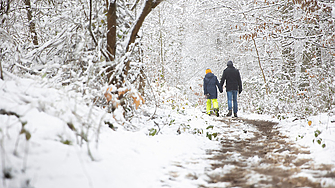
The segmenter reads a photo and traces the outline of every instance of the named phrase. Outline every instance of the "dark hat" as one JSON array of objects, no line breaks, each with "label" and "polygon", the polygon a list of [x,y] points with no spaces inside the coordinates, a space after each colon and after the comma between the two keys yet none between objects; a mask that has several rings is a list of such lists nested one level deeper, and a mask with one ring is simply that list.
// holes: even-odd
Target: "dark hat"
[{"label": "dark hat", "polygon": [[233,62],[232,61],[228,61],[227,64],[227,66],[233,66]]}]

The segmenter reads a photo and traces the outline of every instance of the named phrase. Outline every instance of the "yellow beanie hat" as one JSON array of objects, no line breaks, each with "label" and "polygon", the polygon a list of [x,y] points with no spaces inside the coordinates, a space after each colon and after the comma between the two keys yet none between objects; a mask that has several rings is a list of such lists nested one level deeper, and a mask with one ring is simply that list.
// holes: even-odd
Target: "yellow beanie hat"
[{"label": "yellow beanie hat", "polygon": [[212,73],[211,69],[207,68],[209,69],[206,69],[206,75],[208,73]]}]

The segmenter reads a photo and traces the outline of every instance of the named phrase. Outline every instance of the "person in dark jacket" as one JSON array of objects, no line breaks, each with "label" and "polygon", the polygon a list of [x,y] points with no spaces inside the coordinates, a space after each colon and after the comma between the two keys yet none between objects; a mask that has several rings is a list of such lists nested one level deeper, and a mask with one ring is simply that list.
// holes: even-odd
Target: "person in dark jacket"
[{"label": "person in dark jacket", "polygon": [[215,111],[216,116],[219,116],[219,110],[217,98],[217,87],[218,87],[221,94],[223,91],[222,84],[221,86],[217,78],[212,72],[210,69],[206,69],[206,74],[204,79],[203,80],[204,95],[207,97],[206,113],[210,115],[210,110],[213,102],[214,113]]},{"label": "person in dark jacket", "polygon": [[226,88],[228,104],[228,114],[225,116],[231,116],[232,114],[232,100],[233,102],[233,107],[234,117],[237,117],[238,106],[237,101],[237,92],[240,94],[242,91],[242,83],[240,74],[238,69],[235,68],[232,61],[228,61],[227,63],[227,67],[223,72],[223,73],[220,84],[221,86],[222,87],[226,81]]}]

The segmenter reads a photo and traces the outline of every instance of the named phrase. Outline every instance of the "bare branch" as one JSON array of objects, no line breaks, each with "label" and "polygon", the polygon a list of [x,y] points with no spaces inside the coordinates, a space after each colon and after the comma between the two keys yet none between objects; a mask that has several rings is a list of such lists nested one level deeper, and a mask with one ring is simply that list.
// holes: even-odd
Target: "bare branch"
[{"label": "bare branch", "polygon": [[261,63],[258,50],[256,44],[255,40],[253,37],[252,39],[254,43],[255,49],[257,54],[259,65],[259,66],[261,70],[265,85],[266,89],[266,93],[268,94],[268,89],[266,81],[266,79],[263,69],[261,65]]},{"label": "bare branch", "polygon": [[153,9],[159,5],[163,0],[146,0],[145,5],[142,11],[142,13],[138,19],[136,23],[133,27],[131,31],[131,34],[128,43],[126,47],[126,51],[128,51],[131,44],[135,42],[136,37],[146,17],[152,10]]},{"label": "bare branch", "polygon": [[136,1],[133,5],[131,9],[132,12],[136,7],[138,3],[140,0],[136,0]]},{"label": "bare branch", "polygon": [[[93,33],[91,28],[92,22],[92,0],[90,0],[90,9],[89,22],[89,26],[88,28],[91,36],[93,40],[97,47],[98,45],[98,43]],[[110,59],[105,53],[103,50],[104,49],[100,49],[101,52],[106,59],[106,60],[110,60]]]},{"label": "bare branch", "polygon": [[0,79],[3,80],[4,78],[3,77],[2,64],[2,58],[3,60],[2,55],[2,50],[3,50],[1,47],[0,52]]}]

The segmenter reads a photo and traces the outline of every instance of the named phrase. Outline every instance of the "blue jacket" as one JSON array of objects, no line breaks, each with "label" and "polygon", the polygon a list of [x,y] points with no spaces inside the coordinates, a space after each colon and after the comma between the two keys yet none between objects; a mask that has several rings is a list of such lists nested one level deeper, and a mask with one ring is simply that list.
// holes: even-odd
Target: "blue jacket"
[{"label": "blue jacket", "polygon": [[223,89],[218,80],[216,76],[212,73],[207,73],[205,76],[203,85],[204,91],[204,95],[205,95],[209,94],[210,96],[206,98],[209,99],[217,99],[217,90],[216,85],[219,89],[220,93],[224,92],[223,91]]}]

